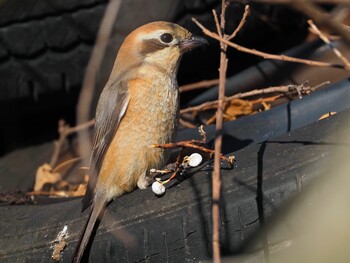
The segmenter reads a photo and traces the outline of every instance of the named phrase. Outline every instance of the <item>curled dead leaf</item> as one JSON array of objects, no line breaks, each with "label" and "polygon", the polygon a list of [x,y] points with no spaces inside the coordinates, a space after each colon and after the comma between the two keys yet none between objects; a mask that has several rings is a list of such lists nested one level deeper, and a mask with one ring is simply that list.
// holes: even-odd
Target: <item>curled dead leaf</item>
[{"label": "curled dead leaf", "polygon": [[[45,163],[37,169],[34,187],[34,191],[27,194],[32,196],[39,195],[47,195],[53,197],[70,197],[83,196],[85,193],[88,180],[88,175],[85,175],[83,183],[79,184],[72,184],[69,182],[62,179],[62,175],[56,171],[58,169],[53,169],[49,164]],[[49,189],[45,186],[50,185]]]},{"label": "curled dead leaf", "polygon": [[319,120],[321,120],[329,117],[336,114],[338,112],[329,112],[325,114],[320,117]]},{"label": "curled dead leaf", "polygon": [[54,184],[61,180],[62,179],[60,173],[54,172],[52,172],[52,167],[48,164],[46,163],[38,167],[36,174],[34,187],[34,191],[39,191],[43,190],[43,186],[46,184]]},{"label": "curled dead leaf", "polygon": [[[270,109],[271,107],[271,103],[275,101],[282,96],[280,95],[275,95],[277,96],[272,96],[264,98],[259,98],[254,100],[234,99],[233,99],[225,104],[224,113],[224,121],[231,121],[236,119],[242,116],[251,115],[261,111],[265,111]],[[207,121],[207,125],[214,123],[216,119],[216,114],[215,114]]]}]

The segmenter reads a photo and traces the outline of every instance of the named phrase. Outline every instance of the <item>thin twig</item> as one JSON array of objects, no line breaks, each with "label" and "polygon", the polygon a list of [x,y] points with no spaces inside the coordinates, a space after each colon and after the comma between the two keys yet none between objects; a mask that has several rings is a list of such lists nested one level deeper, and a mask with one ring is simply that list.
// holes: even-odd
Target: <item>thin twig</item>
[{"label": "thin twig", "polygon": [[285,61],[304,64],[312,66],[326,67],[330,67],[343,69],[350,70],[350,68],[346,67],[343,65],[339,64],[335,64],[326,62],[322,62],[304,59],[296,58],[284,55],[279,55],[271,54],[264,52],[252,49],[247,48],[234,43],[226,39],[221,37],[217,34],[213,32],[212,32],[206,28],[199,22],[195,18],[191,18],[202,30],[204,34],[223,43],[236,49],[239,51],[251,54],[262,57],[265,59],[269,59]]},{"label": "thin twig", "polygon": [[[149,146],[152,148],[172,149],[177,148],[190,148],[199,150],[203,152],[208,153],[212,155],[215,154],[215,150],[210,149],[203,146],[197,145],[198,141],[192,140],[190,141],[182,141],[173,143],[161,144],[153,144]],[[219,161],[221,159],[226,161],[231,164],[232,164],[232,160],[229,158],[225,156],[220,153],[219,157]]]},{"label": "thin twig", "polygon": [[242,28],[243,27],[250,12],[250,10],[249,5],[246,5],[245,8],[245,10],[242,18],[239,24],[232,34],[228,37],[228,41],[229,40],[233,39]]},{"label": "thin twig", "polygon": [[[108,4],[99,29],[93,50],[89,62],[87,66],[79,99],[77,110],[77,119],[79,124],[87,122],[90,118],[91,107],[96,83],[97,72],[101,67],[103,59],[105,55],[106,50],[119,9],[122,1],[120,0],[110,0]],[[79,135],[79,143],[81,154],[81,156],[87,156],[90,151],[91,147],[89,136],[87,132],[83,130]]]},{"label": "thin twig", "polygon": [[212,11],[216,27],[217,31],[217,32],[220,36],[221,38],[222,36],[222,34],[218,18],[217,14],[215,9],[212,10]]},{"label": "thin twig", "polygon": [[180,118],[179,121],[179,123],[183,126],[187,128],[195,128],[196,126],[190,122],[187,121],[182,118]]},{"label": "thin twig", "polygon": [[[220,174],[221,166],[220,161],[222,154],[221,155],[222,141],[223,111],[224,111],[225,88],[226,82],[226,74],[228,61],[226,56],[227,44],[220,42],[220,57],[219,80],[219,85],[218,104],[216,114],[216,120],[217,118],[216,127],[215,139],[214,154],[214,170],[212,176],[212,215],[213,233],[212,239],[213,259],[214,263],[221,263],[220,238],[219,232],[220,230],[220,203],[221,181],[221,172]],[[222,0],[222,3],[220,19],[220,25],[221,37],[224,39],[228,39],[229,36],[225,34],[225,17],[226,9],[227,5],[225,0]],[[219,28],[217,34],[220,36]]]},{"label": "thin twig", "polygon": [[27,192],[26,195],[29,196],[40,196],[38,195],[44,196],[61,197],[70,197],[79,196],[83,195],[75,190],[70,191],[64,190],[60,190],[62,191],[35,191]]},{"label": "thin twig", "polygon": [[[323,26],[341,36],[343,40],[349,44],[350,44],[350,36],[349,32],[345,29],[344,28],[341,23],[338,22],[331,18],[331,16],[323,10],[312,1],[306,0],[289,0],[289,4],[297,10],[301,12],[311,18],[314,22],[320,26]],[[334,3],[334,1],[331,2]]]},{"label": "thin twig", "polygon": [[77,162],[81,160],[81,158],[80,157],[77,157],[70,159],[59,164],[50,172],[55,173],[59,172],[60,168],[61,170],[62,168]]},{"label": "thin twig", "polygon": [[219,80],[218,79],[215,79],[211,80],[205,80],[194,83],[183,85],[179,87],[179,91],[180,93],[194,90],[199,89],[210,87],[218,84],[219,82]]},{"label": "thin twig", "polygon": [[[224,98],[224,102],[232,101],[230,100],[244,98],[259,95],[274,93],[279,93],[286,94],[290,93],[294,90],[297,90],[304,86],[305,90],[304,93],[306,94],[313,91],[318,88],[327,84],[329,84],[329,81],[322,83],[316,87],[307,87],[303,84],[299,85],[295,85],[279,86],[271,87],[263,89],[258,89],[242,93],[240,93]],[[191,112],[197,112],[213,108],[216,108],[217,103],[218,105],[218,100],[214,100],[216,101],[210,101],[199,105],[186,108],[181,110],[179,114],[183,114]]]},{"label": "thin twig", "polygon": [[84,130],[91,127],[95,124],[95,120],[93,119],[85,123],[83,123],[73,127],[69,127],[67,131],[68,135],[78,132],[82,130]]},{"label": "thin twig", "polygon": [[[171,164],[172,169],[169,165],[168,167],[171,169],[162,170],[151,169],[150,172],[162,175],[171,173],[170,177],[169,178],[163,181],[159,177],[155,179],[164,185],[168,183],[176,178],[180,175],[184,174],[189,167],[191,167],[191,165],[189,165],[190,156],[184,156],[183,152],[184,150],[187,146],[192,144],[191,141],[187,141],[186,146],[186,147],[184,147],[180,145],[176,145],[176,143],[168,144],[158,144],[159,148],[181,148],[180,152],[177,157],[175,164]],[[228,163],[231,169],[232,169],[235,158],[234,156],[229,156],[227,159],[226,157],[221,155],[221,159]],[[202,141],[195,141],[201,143],[206,141],[206,134],[203,129],[203,126],[200,126],[199,129],[200,134],[204,137]],[[214,151],[210,149],[204,148],[203,147],[203,151],[210,153],[210,158],[214,153]]]},{"label": "thin twig", "polygon": [[[330,41],[338,41],[342,38],[340,36],[336,35],[332,35],[328,33],[324,33]],[[313,34],[317,35],[317,32],[315,31],[310,27],[309,28],[309,32],[311,32]]]},{"label": "thin twig", "polygon": [[94,125],[94,120],[91,120],[85,123],[83,123],[74,127],[71,127],[67,124],[66,124],[64,120],[59,120],[58,127],[59,138],[58,140],[54,142],[54,149],[49,163],[52,168],[55,166],[58,160],[61,149],[67,138],[70,135],[77,132],[82,131]]},{"label": "thin twig", "polygon": [[318,35],[320,39],[322,39],[333,51],[338,58],[343,61],[344,65],[349,68],[350,68],[350,64],[349,62],[342,54],[331,42],[325,34],[319,30],[317,26],[314,24],[312,20],[308,20],[308,23],[312,29],[314,33]]},{"label": "thin twig", "polygon": [[61,149],[63,144],[65,143],[67,135],[66,134],[67,126],[64,121],[65,120],[59,120],[58,125],[58,127],[59,139],[54,142],[54,148],[49,164],[52,168],[53,167],[56,165]]}]

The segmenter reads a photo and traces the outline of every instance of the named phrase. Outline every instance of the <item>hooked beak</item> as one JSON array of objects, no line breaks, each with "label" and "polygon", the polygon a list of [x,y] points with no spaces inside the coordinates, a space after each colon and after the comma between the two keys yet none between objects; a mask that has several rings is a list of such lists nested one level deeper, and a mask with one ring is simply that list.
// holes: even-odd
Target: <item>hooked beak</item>
[{"label": "hooked beak", "polygon": [[201,46],[205,44],[208,44],[208,42],[205,38],[198,36],[193,35],[189,38],[184,40],[180,43],[180,46],[181,50],[185,52],[188,51],[192,50],[194,48]]}]

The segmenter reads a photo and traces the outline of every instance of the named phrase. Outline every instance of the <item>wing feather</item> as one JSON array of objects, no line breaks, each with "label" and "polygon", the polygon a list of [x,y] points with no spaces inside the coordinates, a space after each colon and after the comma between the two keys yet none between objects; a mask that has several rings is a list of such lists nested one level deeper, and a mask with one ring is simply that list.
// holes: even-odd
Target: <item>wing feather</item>
[{"label": "wing feather", "polygon": [[102,92],[96,110],[94,134],[91,156],[90,163],[90,176],[85,195],[83,199],[83,211],[90,205],[93,198],[99,172],[101,168],[104,157],[108,148],[113,138],[126,111],[129,101],[127,82],[116,79],[115,81],[108,82]]}]

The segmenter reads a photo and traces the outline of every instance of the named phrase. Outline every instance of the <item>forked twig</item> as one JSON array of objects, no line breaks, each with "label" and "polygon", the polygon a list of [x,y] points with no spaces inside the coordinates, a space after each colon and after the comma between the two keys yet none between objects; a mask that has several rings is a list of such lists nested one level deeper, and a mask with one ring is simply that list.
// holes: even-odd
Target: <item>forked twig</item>
[{"label": "forked twig", "polygon": [[70,135],[86,129],[93,126],[94,124],[94,120],[91,120],[85,123],[83,123],[74,127],[71,127],[67,124],[66,124],[64,120],[59,120],[58,127],[59,138],[58,140],[54,142],[54,149],[49,163],[52,168],[55,166],[58,160],[61,149],[67,138]]},{"label": "forked twig", "polygon": [[333,51],[338,58],[343,62],[346,67],[350,68],[350,63],[342,54],[331,42],[325,34],[321,32],[318,28],[313,22],[312,20],[308,20],[308,24],[309,24],[313,32],[319,36],[319,38],[323,40]]},{"label": "forked twig", "polygon": [[212,11],[216,27],[217,31],[217,33],[218,33],[221,38],[222,36],[222,28],[221,30],[217,14],[215,9],[212,10]]},{"label": "forked twig", "polygon": [[[168,149],[181,148],[181,149],[185,148],[189,148],[196,149],[209,154],[212,155],[214,154],[214,150],[207,148],[203,146],[206,142],[207,140],[206,133],[204,130],[202,124],[198,129],[200,134],[203,138],[200,140],[193,140],[195,139],[190,140],[164,144],[153,144],[149,146],[152,148],[157,148]],[[221,154],[220,157],[222,160],[227,161],[231,166],[233,163],[233,159],[229,157],[225,157],[225,156]],[[181,154],[179,154],[178,159],[180,155]]]},{"label": "forked twig", "polygon": [[[216,114],[216,130],[215,135],[214,158],[214,170],[212,174],[212,216],[213,226],[212,243],[213,257],[214,263],[221,263],[220,238],[219,232],[220,230],[220,204],[221,182],[221,172],[220,174],[221,167],[220,160],[222,156],[221,152],[222,144],[222,140],[223,132],[222,134],[223,118],[224,105],[225,93],[226,77],[227,67],[228,61],[226,56],[227,44],[220,42],[220,57],[219,80],[219,87],[218,102]],[[218,21],[216,20],[217,29],[217,33],[220,38],[229,39],[229,36],[225,34],[225,17],[226,9],[227,5],[225,0],[222,0],[220,19],[220,26],[218,25]],[[236,35],[241,28],[238,28],[231,36]],[[244,19],[245,15],[244,14],[240,24],[244,24]],[[247,8],[245,14],[247,13]]]},{"label": "forked twig", "polygon": [[[117,16],[122,0],[110,0],[107,5],[107,7],[102,19],[100,28],[99,28],[93,50],[85,72],[82,86],[79,98],[77,109],[77,124],[88,122],[90,115],[91,108],[97,77],[97,72],[101,67],[107,48],[112,31],[113,27],[115,24]],[[91,145],[89,138],[89,134],[83,130],[79,135],[79,144],[80,148],[81,156],[87,156],[90,151]]]},{"label": "forked twig", "polygon": [[[319,88],[330,83],[328,80],[314,87],[308,87],[305,83],[298,85],[290,85],[271,87],[263,89],[258,89],[242,93],[240,93],[227,97],[225,97],[224,102],[228,102],[234,99],[238,99],[250,97],[259,95],[275,93],[288,94],[295,92],[295,91],[299,93],[298,90],[301,92],[301,95],[306,95]],[[191,112],[197,112],[209,109],[215,108],[218,103],[218,99],[214,101],[211,101],[195,106],[190,107],[180,110],[180,113],[183,114]]]},{"label": "forked twig", "polygon": [[[289,3],[292,7],[306,15],[316,23],[320,26],[323,26],[342,37],[342,38],[349,46],[350,42],[350,35],[348,31],[344,28],[342,24],[332,19],[330,15],[323,9],[319,6],[315,4],[314,0],[313,1],[307,0],[289,0]],[[336,0],[332,0],[330,3],[335,4]],[[347,2],[348,5],[348,1]]]},{"label": "forked twig", "polygon": [[[199,150],[203,152],[208,153],[211,155],[213,155],[215,151],[213,150],[197,144],[199,142],[196,140],[191,140],[187,141],[182,141],[174,143],[160,144],[153,144],[149,147],[154,148],[170,149],[179,148],[190,148]],[[221,159],[228,162],[230,164],[232,164],[232,161],[227,157],[221,154],[220,156],[220,160]]]},{"label": "forked twig", "polygon": [[218,79],[215,79],[211,80],[205,80],[189,84],[183,85],[179,87],[179,91],[180,93],[192,90],[200,89],[213,86],[218,84],[219,82],[219,80]]},{"label": "forked twig", "polygon": [[311,66],[326,67],[338,68],[343,69],[350,70],[350,68],[341,64],[336,64],[325,62],[315,61],[306,59],[296,58],[284,55],[279,55],[271,54],[264,52],[252,49],[250,49],[232,42],[225,38],[221,37],[216,33],[212,32],[203,26],[197,19],[193,18],[192,17],[193,22],[194,22],[200,27],[204,34],[225,44],[236,49],[236,50],[250,54],[251,54],[262,57],[265,59],[270,59],[284,61],[297,63],[309,65]]},{"label": "forked twig", "polygon": [[228,40],[230,40],[234,38],[243,27],[250,12],[250,10],[249,5],[246,5],[245,8],[245,10],[242,18],[239,24],[232,34],[228,37]]}]

